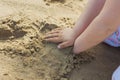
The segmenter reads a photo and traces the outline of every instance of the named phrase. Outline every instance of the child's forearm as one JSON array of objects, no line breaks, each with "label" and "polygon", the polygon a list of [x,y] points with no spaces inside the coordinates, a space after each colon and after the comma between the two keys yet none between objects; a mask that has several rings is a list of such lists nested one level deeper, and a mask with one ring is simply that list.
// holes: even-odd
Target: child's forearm
[{"label": "child's forearm", "polygon": [[115,28],[109,28],[111,27],[110,24],[108,28],[108,25],[106,25],[100,22],[95,20],[81,35],[75,40],[74,47],[74,53],[79,53],[88,49],[100,43],[101,42],[113,32],[117,29]]},{"label": "child's forearm", "polygon": [[120,7],[119,2],[120,4],[120,0],[107,0],[103,9],[97,18],[95,18],[91,24],[89,26],[76,40],[74,46],[74,51],[75,53],[79,53],[92,47],[100,43],[101,42],[115,31],[116,31],[116,30],[118,27],[120,23],[120,11],[118,7]]},{"label": "child's forearm", "polygon": [[73,29],[75,33],[74,36],[75,34],[75,38],[77,38],[88,26],[99,13],[103,7],[106,0],[90,0],[88,3],[88,4],[85,10],[82,15],[81,15],[79,19],[75,25],[75,27]]}]

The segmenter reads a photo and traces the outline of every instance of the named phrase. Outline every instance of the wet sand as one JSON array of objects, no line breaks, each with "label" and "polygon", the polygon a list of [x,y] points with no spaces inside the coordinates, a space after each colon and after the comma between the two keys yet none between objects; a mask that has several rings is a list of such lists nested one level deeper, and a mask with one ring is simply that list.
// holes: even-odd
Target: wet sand
[{"label": "wet sand", "polygon": [[70,80],[111,80],[112,75],[114,71],[120,64],[120,48],[114,48],[107,45],[103,43],[99,45],[92,49],[89,49],[95,52],[95,60],[88,64],[85,64],[81,65],[81,68],[79,70],[77,69],[74,70],[71,76]]}]

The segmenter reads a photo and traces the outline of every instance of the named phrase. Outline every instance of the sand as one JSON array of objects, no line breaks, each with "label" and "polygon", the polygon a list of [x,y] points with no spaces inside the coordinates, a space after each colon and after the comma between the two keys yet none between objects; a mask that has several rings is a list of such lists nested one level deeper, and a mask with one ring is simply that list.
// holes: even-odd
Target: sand
[{"label": "sand", "polygon": [[[85,52],[86,54],[77,55],[77,56],[72,53],[72,47],[65,49],[61,50],[57,49],[57,44],[49,43],[45,42],[43,39],[45,33],[61,26],[66,27],[72,26],[74,23],[72,19],[71,13],[70,13],[72,9],[67,6],[69,4],[65,4],[61,1],[44,1],[42,5],[42,1],[36,1],[34,2],[28,1],[2,1],[2,6],[1,11],[4,11],[1,13],[0,28],[0,50],[1,56],[3,56],[1,59],[1,64],[2,68],[1,69],[2,71],[0,77],[1,80],[52,80],[68,80],[69,78],[69,74],[72,70],[74,68],[79,68],[81,63],[88,63],[94,58],[86,53],[90,53],[89,52]],[[71,18],[65,15],[62,16],[57,14],[59,13],[55,10],[62,12],[65,11],[70,14]],[[53,8],[53,6],[60,6],[56,8],[58,8],[59,9]],[[67,10],[67,9],[64,10],[62,9],[66,8],[71,9],[71,10]],[[5,6],[3,6],[3,4],[5,5],[6,2],[9,4]],[[59,17],[60,18],[58,18],[52,15],[55,15]],[[54,10],[55,14],[53,12]],[[58,24],[62,23],[61,24],[61,25]],[[8,7],[10,6],[11,8]]]},{"label": "sand", "polygon": [[[111,51],[109,51],[105,50],[110,48],[108,47],[103,47],[107,45],[104,45],[104,44],[84,52],[78,55],[73,54],[72,51],[72,47],[67,48],[61,50],[57,49],[57,44],[49,43],[44,41],[43,38],[46,32],[50,31],[53,29],[60,27],[73,27],[78,18],[83,10],[87,1],[85,0],[75,0],[77,1],[71,0],[25,0],[27,1],[21,0],[0,0],[0,46],[0,72],[0,80],[100,80],[98,79],[106,80],[110,79],[110,77],[113,71],[119,64],[119,54],[115,54],[113,57],[114,50],[117,53],[119,53],[119,50],[115,50],[111,48]],[[113,61],[112,61],[111,61],[111,57],[110,58],[107,56],[111,56]],[[103,60],[107,60],[106,63],[102,63],[106,61]],[[113,66],[109,68],[108,67],[109,67],[108,65]],[[104,55],[105,52],[108,55]],[[105,69],[106,73],[103,73]],[[100,62],[102,64],[97,64]],[[103,56],[98,56],[101,55]]]}]

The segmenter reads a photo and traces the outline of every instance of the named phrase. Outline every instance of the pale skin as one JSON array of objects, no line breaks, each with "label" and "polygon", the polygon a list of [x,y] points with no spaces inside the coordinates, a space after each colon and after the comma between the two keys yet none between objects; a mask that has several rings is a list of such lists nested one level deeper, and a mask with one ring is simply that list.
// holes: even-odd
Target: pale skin
[{"label": "pale skin", "polygon": [[[58,29],[52,30],[52,31],[47,33],[45,37],[45,40],[49,42],[60,43],[57,47],[61,49],[64,48],[71,46],[75,46],[73,48],[73,52],[77,54],[88,49],[93,47],[100,43],[118,29],[118,27],[120,24],[120,8],[119,10],[120,4],[120,0],[90,0],[85,10],[78,20],[75,26],[71,29],[66,28],[64,29]],[[69,35],[68,33],[69,31]]]}]

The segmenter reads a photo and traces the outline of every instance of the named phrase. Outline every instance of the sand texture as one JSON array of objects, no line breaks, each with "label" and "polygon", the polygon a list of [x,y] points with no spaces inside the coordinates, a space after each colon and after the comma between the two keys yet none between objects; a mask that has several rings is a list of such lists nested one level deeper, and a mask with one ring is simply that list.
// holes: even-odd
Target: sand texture
[{"label": "sand texture", "polygon": [[[73,14],[72,10],[73,8],[74,10],[72,3],[70,7],[65,4],[65,1],[59,0],[48,0],[41,2],[36,0],[35,2],[26,1],[15,1],[17,0],[12,1],[8,0],[9,4],[4,2],[8,2],[4,0],[1,0],[2,4],[0,5],[7,4],[9,5],[5,5],[4,9],[2,9],[3,13],[1,13],[0,26],[0,52],[2,57],[0,57],[1,63],[0,61],[1,66],[0,71],[2,71],[0,74],[0,80],[69,80],[69,75],[73,68],[79,68],[81,64],[86,63],[88,63],[94,58],[86,53],[90,53],[89,52],[85,52],[86,54],[83,53],[79,55],[74,55],[72,52],[72,47],[66,49],[62,49],[62,50],[57,49],[57,44],[56,44],[45,42],[43,38],[46,32],[50,31],[53,29],[60,27],[72,27],[74,24],[74,20],[72,19],[75,14],[76,17],[76,13]],[[60,11],[61,12],[66,11],[67,13],[72,12],[69,16],[65,17],[62,17],[66,15],[63,15],[59,14],[56,10]],[[8,6],[11,7],[9,13],[7,12]],[[52,8],[52,7],[54,6],[58,6],[60,7]],[[52,13],[55,11],[56,15]],[[6,14],[3,15],[4,11]],[[65,9],[65,11],[64,8],[68,8],[69,9]],[[59,10],[63,9],[63,11]],[[81,4],[81,1],[77,1],[80,2]],[[44,8],[41,7],[45,6],[44,7]],[[56,16],[51,16],[54,15]]]},{"label": "sand texture", "polygon": [[110,80],[112,73],[115,69],[120,63],[119,52],[119,48],[116,49],[112,47],[110,47],[104,44],[101,44],[93,48],[78,55],[76,55],[72,53],[72,48],[74,47],[70,47],[65,49],[58,49],[56,44],[46,42],[43,38],[45,34],[53,29],[58,28],[74,27],[75,23],[80,15],[83,11],[85,7],[87,0],[33,0],[0,0],[0,80]]}]

